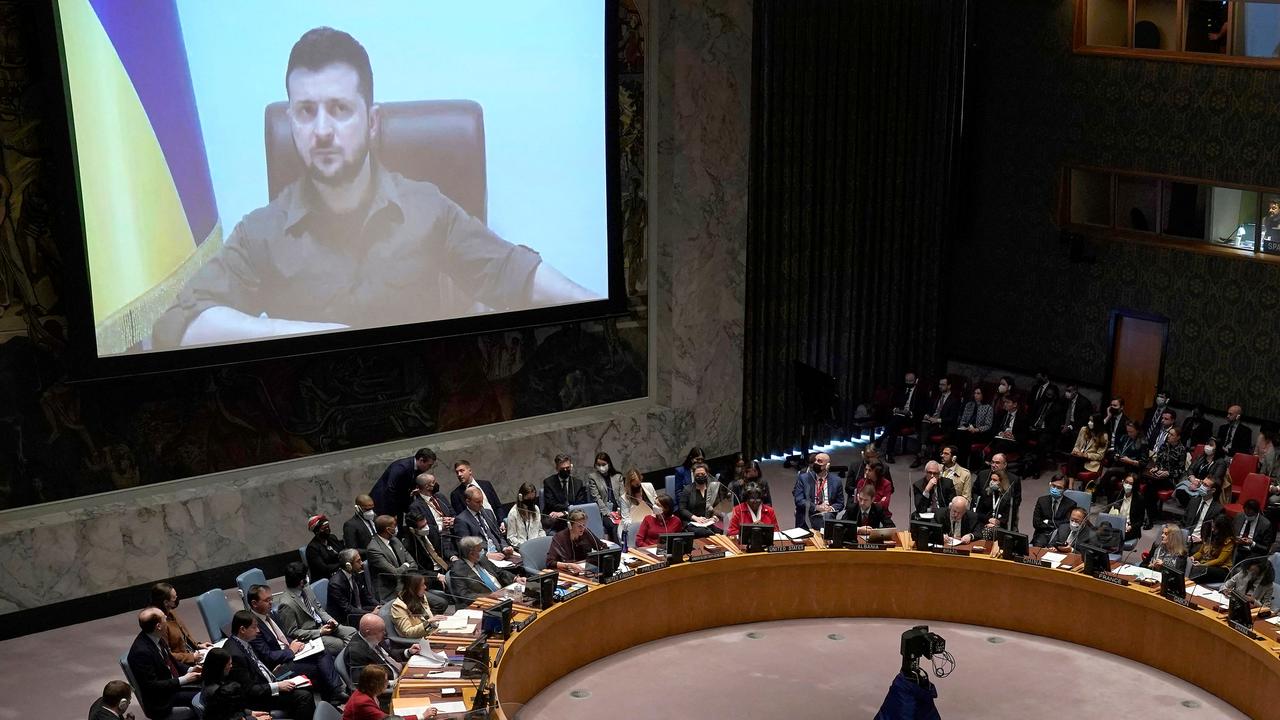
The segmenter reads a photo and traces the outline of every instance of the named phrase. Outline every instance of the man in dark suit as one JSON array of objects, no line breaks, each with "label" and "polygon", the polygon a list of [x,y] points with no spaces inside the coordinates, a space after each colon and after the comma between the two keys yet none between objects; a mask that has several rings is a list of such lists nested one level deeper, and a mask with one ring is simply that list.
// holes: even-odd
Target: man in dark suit
[{"label": "man in dark suit", "polygon": [[1243,504],[1242,512],[1235,517],[1233,523],[1233,532],[1236,547],[1233,562],[1237,563],[1250,558],[1266,555],[1275,539],[1275,531],[1271,523],[1261,512],[1261,504],[1255,498],[1249,498]]},{"label": "man in dark suit", "polygon": [[948,540],[958,540],[962,543],[969,543],[975,540],[982,529],[980,520],[976,514],[970,510],[969,500],[963,496],[956,496],[949,502],[947,516],[942,522],[944,529],[944,537]]},{"label": "man in dark suit", "polygon": [[399,519],[408,509],[412,499],[410,495],[415,487],[415,479],[419,474],[430,472],[437,459],[435,452],[428,448],[421,448],[410,458],[404,458],[394,461],[386,468],[369,493],[374,502],[374,509],[377,514],[390,515]]},{"label": "man in dark suit", "polygon": [[343,543],[346,548],[363,550],[368,545],[369,541],[376,532],[374,524],[377,514],[374,509],[373,499],[367,495],[358,495],[355,500],[355,514],[344,523],[343,530]]},{"label": "man in dark suit", "polygon": [[279,617],[272,607],[272,595],[270,587],[265,585],[254,585],[250,589],[248,598],[250,609],[258,625],[258,632],[248,642],[259,659],[275,674],[290,672],[308,677],[323,697],[337,704],[344,703],[348,696],[344,683],[336,671],[332,655],[323,651],[300,660],[294,658],[307,644],[300,640],[290,640],[280,623]]},{"label": "man in dark suit", "polygon": [[[1044,391],[1039,402],[1032,407],[1027,417],[1030,423],[1025,436],[1018,436],[1019,443],[1028,444],[1026,467],[1031,468],[1038,472],[1041,462],[1055,451],[1064,419],[1064,405],[1059,401],[1057,386],[1050,385]],[[1028,440],[1036,440],[1034,447],[1029,447]]]},{"label": "man in dark suit", "polygon": [[133,713],[127,713],[132,695],[130,687],[127,682],[120,680],[114,680],[107,683],[100,698],[96,699],[89,711],[88,720],[120,720],[124,718],[133,719]]},{"label": "man in dark suit", "polygon": [[483,541],[474,537],[467,537],[459,541],[460,558],[452,566],[450,571],[451,591],[460,603],[468,604],[478,597],[494,592],[514,582],[515,577],[511,572],[497,567],[485,556]]},{"label": "man in dark suit", "polygon": [[350,674],[353,678],[358,676],[361,669],[368,665],[380,665],[387,671],[390,679],[394,680],[398,678],[409,658],[420,651],[421,647],[416,643],[406,649],[394,648],[387,639],[385,623],[380,616],[370,613],[359,618],[358,634],[349,644],[346,660]]},{"label": "man in dark suit", "polygon": [[419,567],[395,535],[397,526],[396,518],[388,515],[379,515],[375,521],[376,532],[366,549],[366,556],[373,579],[373,590],[376,598],[383,603],[392,600],[398,588],[400,577],[406,573],[419,572]]},{"label": "man in dark suit", "polygon": [[176,720],[195,717],[190,701],[199,693],[200,670],[188,667],[172,656],[164,639],[163,627],[166,621],[163,611],[149,606],[138,614],[140,630],[129,651],[126,660],[138,684],[139,700],[146,715],[151,718]]},{"label": "man in dark suit", "polygon": [[290,718],[310,718],[314,715],[315,703],[313,695],[303,687],[304,681],[298,677],[279,680],[256,653],[250,643],[259,635],[259,624],[251,611],[241,610],[234,613],[231,625],[231,635],[223,646],[231,657],[232,665],[231,670],[226,679],[247,688],[255,686],[265,685],[270,689],[270,693],[252,693],[250,709],[268,712],[278,710],[286,712]]},{"label": "man in dark suit", "polygon": [[331,577],[327,597],[327,609],[330,615],[342,624],[353,625],[359,617],[370,612],[375,612],[378,606],[366,583],[363,558],[358,550],[348,548],[340,554],[343,564]]},{"label": "man in dark suit", "polygon": [[[1203,493],[1192,498],[1188,504],[1181,526],[1183,530],[1187,532],[1191,543],[1199,543],[1207,533],[1208,525],[1219,515],[1226,511],[1217,498],[1217,486],[1216,479],[1207,476],[1202,484]],[[1152,516],[1158,513],[1153,509],[1149,509],[1146,523],[1151,523]]]},{"label": "man in dark suit", "polygon": [[590,502],[586,485],[581,478],[574,475],[572,458],[566,454],[557,454],[554,459],[556,472],[543,480],[543,513],[552,520],[551,531],[563,530],[567,525],[564,518],[571,505]]},{"label": "man in dark suit", "polygon": [[496,515],[500,512],[502,504],[496,490],[490,482],[483,480],[476,479],[469,461],[461,460],[454,463],[454,470],[458,483],[450,493],[449,502],[455,512],[460,512],[465,506],[465,493],[468,488],[475,487],[483,492],[483,506],[490,510]]},{"label": "man in dark suit", "polygon": [[493,511],[483,505],[483,495],[481,491],[473,487],[467,489],[463,496],[464,509],[455,516],[454,530],[459,544],[466,537],[479,537],[485,544],[486,551],[491,558],[517,562],[518,556],[505,536],[505,523],[499,523]]},{"label": "man in dark suit", "polygon": [[1038,547],[1048,546],[1050,538],[1061,525],[1069,521],[1070,513],[1076,506],[1075,500],[1064,496],[1067,480],[1061,475],[1056,473],[1049,483],[1049,493],[1037,499],[1033,512],[1033,533],[1032,544]]},{"label": "man in dark suit", "polygon": [[1036,374],[1034,382],[1028,393],[1028,404],[1033,411],[1037,410],[1046,399],[1051,390],[1055,399],[1058,397],[1058,387],[1049,380],[1047,374],[1044,370],[1040,370]]},{"label": "man in dark suit", "polygon": [[942,466],[936,461],[929,461],[925,466],[922,477],[912,484],[912,490],[914,515],[918,516],[922,513],[933,513],[935,521],[941,518],[955,496],[955,490],[951,481],[941,476]]},{"label": "man in dark suit", "polygon": [[936,450],[929,440],[931,435],[942,434],[944,442],[957,427],[960,414],[963,408],[963,402],[958,393],[952,392],[948,377],[941,377],[938,382],[938,393],[933,402],[932,410],[921,418],[922,430],[920,434],[920,449],[911,467],[916,468],[921,466],[925,458],[932,458]]},{"label": "man in dark suit", "polygon": [[1125,415],[1123,398],[1113,396],[1105,411],[1103,424],[1109,438],[1108,450],[1114,450],[1118,438],[1125,434],[1125,426],[1129,418]]},{"label": "man in dark suit", "polygon": [[1091,401],[1079,393],[1076,385],[1070,384],[1065,387],[1060,404],[1063,410],[1063,418],[1056,447],[1067,449],[1063,451],[1069,451],[1076,441],[1079,430],[1086,425],[1093,412],[1093,407]]},{"label": "man in dark suit", "polygon": [[1030,423],[1026,417],[1026,413],[1019,409],[1018,402],[1015,398],[1009,397],[1004,400],[1004,406],[995,415],[992,428],[994,435],[988,446],[988,451],[993,454],[998,453],[1002,454],[1019,450],[1027,437]]},{"label": "man in dark suit", "polygon": [[1238,404],[1233,404],[1227,409],[1226,421],[1219,429],[1217,434],[1218,446],[1227,456],[1231,456],[1239,452],[1250,453],[1253,448],[1252,429],[1242,423],[1242,407]]},{"label": "man in dark suit", "polygon": [[341,566],[340,553],[345,548],[339,540],[333,535],[330,523],[326,515],[319,514],[308,518],[308,529],[313,533],[313,537],[306,547],[305,554],[308,569],[312,578],[318,579],[327,578]]},{"label": "man in dark suit", "polygon": [[429,473],[422,473],[415,480],[416,485],[408,512],[416,514],[426,519],[429,530],[428,536],[432,544],[443,557],[447,559],[455,556],[453,528],[455,509],[449,500],[440,492],[440,488],[435,476]]},{"label": "man in dark suit", "polygon": [[883,508],[874,502],[876,489],[872,483],[866,483],[855,494],[855,501],[847,508],[844,519],[854,521],[859,529],[868,528],[872,530],[887,527],[892,527],[893,523],[885,517]]},{"label": "man in dark suit", "polygon": [[1167,391],[1157,390],[1154,405],[1145,410],[1142,422],[1142,430],[1144,441],[1148,447],[1153,447],[1157,436],[1164,425],[1162,415],[1167,410],[1173,410],[1169,407],[1170,397]]},{"label": "man in dark suit", "polygon": [[795,525],[799,528],[823,529],[826,519],[835,517],[844,509],[845,495],[841,480],[835,474],[830,472],[830,456],[826,453],[821,452],[813,454],[809,466],[797,473],[797,478],[793,488],[793,498],[795,505]]},{"label": "man in dark suit", "polygon": [[1059,525],[1049,540],[1048,545],[1059,552],[1075,552],[1076,547],[1081,544],[1097,544],[1097,534],[1087,519],[1088,510],[1078,506],[1072,509],[1068,521]]},{"label": "man in dark suit", "polygon": [[1019,527],[1019,516],[1022,499],[1022,480],[1020,476],[1008,470],[1006,456],[1002,453],[997,453],[991,456],[990,468],[980,472],[972,487],[973,502],[976,503],[979,497],[979,493],[984,492],[990,483],[992,470],[1004,472],[1008,482],[1012,501],[1011,530],[1017,532]]},{"label": "man in dark suit", "polygon": [[885,455],[885,462],[893,464],[897,441],[903,428],[915,428],[927,404],[927,390],[919,387],[917,374],[909,370],[905,375],[903,384],[894,395],[894,406],[885,427],[885,431],[879,440]]}]

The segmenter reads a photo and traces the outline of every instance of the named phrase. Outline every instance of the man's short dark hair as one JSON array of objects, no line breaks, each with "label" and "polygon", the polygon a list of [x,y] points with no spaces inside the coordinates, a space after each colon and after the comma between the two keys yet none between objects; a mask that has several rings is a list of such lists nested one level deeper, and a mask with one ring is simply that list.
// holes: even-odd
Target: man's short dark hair
[{"label": "man's short dark hair", "polygon": [[554,464],[558,466],[560,464],[567,461],[571,461],[571,455],[564,453],[560,453],[555,456],[554,460]]},{"label": "man's short dark hair", "polygon": [[271,589],[268,585],[260,584],[253,584],[249,590],[249,600],[258,600],[263,592],[267,593],[267,598],[270,599],[271,593]]},{"label": "man's short dark hair", "polygon": [[1177,421],[1177,413],[1172,409],[1167,408],[1161,411],[1161,415],[1169,415],[1172,420]]},{"label": "man's short dark hair", "polygon": [[102,694],[103,704],[109,707],[117,707],[122,700],[131,699],[131,689],[128,683],[122,680],[112,680],[105,685]]},{"label": "man's short dark hair", "polygon": [[1255,513],[1259,512],[1261,506],[1258,500],[1254,498],[1248,498],[1243,504],[1243,510]]},{"label": "man's short dark hair", "polygon": [[166,582],[160,582],[153,585],[150,589],[150,606],[165,610],[165,606],[174,588],[172,585]]},{"label": "man's short dark hair", "polygon": [[428,461],[433,462],[437,460],[437,455],[431,448],[420,448],[415,454],[415,460]]},{"label": "man's short dark hair", "polygon": [[302,586],[306,579],[307,569],[301,561],[294,561],[287,564],[285,568],[284,575],[286,586],[291,589],[298,588]]},{"label": "man's short dark hair", "polygon": [[250,610],[239,610],[233,616],[230,628],[233,635],[237,634],[242,630],[256,623],[256,619]]},{"label": "man's short dark hair", "polygon": [[453,468],[456,471],[460,467],[465,467],[469,468],[472,466],[468,460],[459,460],[454,463]]},{"label": "man's short dark hair", "polygon": [[357,89],[369,107],[373,104],[373,79],[369,57],[364,47],[349,34],[329,27],[321,27],[310,29],[300,37],[291,50],[286,71],[286,94],[288,90],[288,78],[295,69],[300,68],[312,71],[319,71],[332,64],[340,63],[348,65],[354,69],[358,77]]}]

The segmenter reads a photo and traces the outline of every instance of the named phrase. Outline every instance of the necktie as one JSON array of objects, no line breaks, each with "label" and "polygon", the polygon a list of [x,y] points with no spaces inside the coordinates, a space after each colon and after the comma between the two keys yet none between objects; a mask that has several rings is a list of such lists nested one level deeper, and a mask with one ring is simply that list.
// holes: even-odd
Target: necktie
[{"label": "necktie", "polygon": [[1051,519],[1055,522],[1057,521],[1057,511],[1059,504],[1060,500],[1058,498],[1054,498],[1052,501]]},{"label": "necktie", "polygon": [[500,587],[494,578],[480,565],[476,565],[475,568],[477,574],[483,583],[488,587],[490,591],[497,591]]},{"label": "necktie", "polygon": [[442,517],[444,516],[442,508],[437,498],[433,495],[428,495],[428,501],[433,510]]},{"label": "necktie", "polygon": [[476,518],[486,536],[490,552],[497,552],[499,548],[493,533],[482,513],[477,513],[473,510],[473,514]]},{"label": "necktie", "polygon": [[269,628],[280,644],[284,647],[289,647],[289,642],[271,615],[267,615],[266,620]]},{"label": "necktie", "polygon": [[181,674],[177,665],[167,647],[165,647],[163,641],[157,641],[157,648],[164,658],[173,678],[179,678]]},{"label": "necktie", "polygon": [[818,505],[823,504],[825,495],[826,486],[826,482],[825,478],[818,478],[815,496],[815,500]]},{"label": "necktie", "polygon": [[942,408],[944,403],[945,395],[940,395],[937,403],[935,409],[934,416],[940,416]]},{"label": "necktie", "polygon": [[952,531],[951,535],[953,538],[957,538],[961,537],[961,531],[960,533],[961,523],[957,520],[953,520],[952,525]]},{"label": "necktie", "polygon": [[1225,447],[1224,449],[1230,452],[1234,435],[1236,428],[1236,424],[1234,423],[1229,426],[1224,443]]},{"label": "necktie", "polygon": [[1071,530],[1067,539],[1067,546],[1074,546],[1076,537],[1078,532],[1078,528]]},{"label": "necktie", "polygon": [[318,624],[322,624],[322,617],[319,611],[318,602],[314,600],[310,594],[308,589],[304,588],[302,591],[302,602],[304,606],[308,611],[313,620]]},{"label": "necktie", "polygon": [[1014,411],[1007,414],[1005,426],[1005,432],[1011,432],[1013,426],[1014,418]]},{"label": "necktie", "polygon": [[251,646],[236,638],[240,645],[246,656],[252,658],[257,668],[261,675],[268,683],[275,682],[275,676],[261,661],[253,650]]},{"label": "necktie", "polygon": [[373,646],[376,651],[384,663],[392,669],[393,673],[397,676],[401,673],[402,664],[390,657],[389,652],[388,654],[381,644]]}]

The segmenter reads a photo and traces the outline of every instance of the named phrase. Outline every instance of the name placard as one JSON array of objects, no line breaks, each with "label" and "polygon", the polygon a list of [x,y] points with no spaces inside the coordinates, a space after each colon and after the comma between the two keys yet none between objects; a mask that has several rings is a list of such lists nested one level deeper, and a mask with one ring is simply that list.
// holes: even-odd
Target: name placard
[{"label": "name placard", "polygon": [[624,571],[618,571],[611,576],[603,579],[601,584],[611,584],[626,579],[630,578],[635,576],[636,572],[632,570],[626,570]]},{"label": "name placard", "polygon": [[1114,585],[1127,586],[1130,584],[1128,580],[1120,576],[1110,572],[1100,572],[1093,576],[1097,579]]},{"label": "name placard", "polygon": [[521,631],[536,619],[538,616],[538,612],[533,612],[524,620],[513,624],[513,628],[517,631]]},{"label": "name placard", "polygon": [[1012,561],[1038,567],[1051,567],[1049,563],[1038,559],[1028,555],[1009,554],[1006,557]]},{"label": "name placard", "polygon": [[656,571],[668,567],[668,561],[664,560],[655,564],[642,566],[635,571],[638,574],[644,574]]},{"label": "name placard", "polygon": [[845,546],[846,549],[863,550],[888,550],[891,546],[886,543],[878,543],[868,542],[866,543],[859,543],[852,545]]},{"label": "name placard", "polygon": [[1202,608],[1192,603],[1186,599],[1170,593],[1164,593],[1165,598],[1182,606],[1193,610],[1200,611]]},{"label": "name placard", "polygon": [[560,598],[561,603],[577,597],[587,592],[587,586],[579,586],[573,590],[566,592],[564,596]]},{"label": "name placard", "polygon": [[1260,636],[1256,634],[1251,626],[1242,624],[1233,620],[1228,620],[1228,625],[1241,634],[1251,639],[1260,639]]},{"label": "name placard", "polygon": [[722,558],[726,555],[725,550],[721,549],[717,551],[713,551],[709,550],[701,554],[691,556],[690,562],[698,562]]},{"label": "name placard", "polygon": [[797,544],[773,545],[768,547],[766,552],[771,553],[796,552],[805,550],[805,545],[801,543],[795,543]]},{"label": "name placard", "polygon": [[962,550],[954,547],[940,546],[931,546],[930,551],[938,554],[942,554],[960,556],[968,556],[972,553],[968,550]]}]

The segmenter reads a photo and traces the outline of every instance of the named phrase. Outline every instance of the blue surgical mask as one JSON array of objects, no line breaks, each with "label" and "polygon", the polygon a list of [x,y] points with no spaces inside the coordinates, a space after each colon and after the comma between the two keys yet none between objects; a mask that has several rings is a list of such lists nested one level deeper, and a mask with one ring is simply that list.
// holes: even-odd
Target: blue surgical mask
[{"label": "blue surgical mask", "polygon": [[1049,486],[1049,494],[1054,497],[1060,497],[1063,493],[1063,489],[1055,486]]}]

